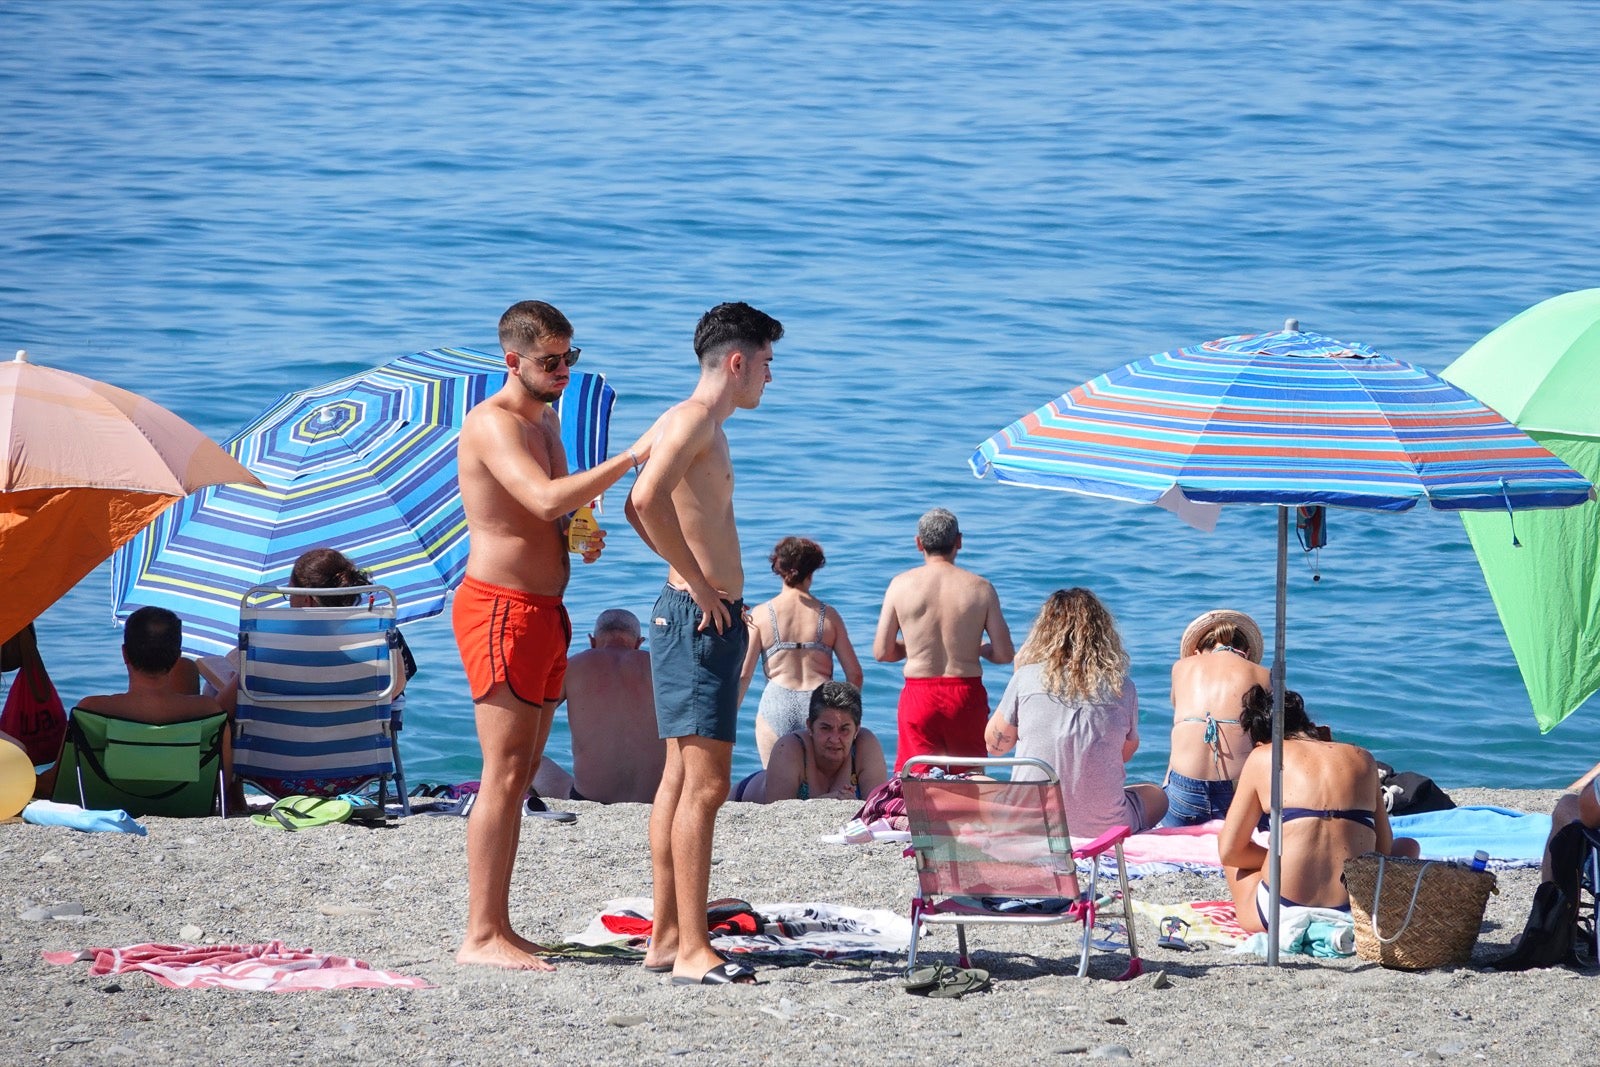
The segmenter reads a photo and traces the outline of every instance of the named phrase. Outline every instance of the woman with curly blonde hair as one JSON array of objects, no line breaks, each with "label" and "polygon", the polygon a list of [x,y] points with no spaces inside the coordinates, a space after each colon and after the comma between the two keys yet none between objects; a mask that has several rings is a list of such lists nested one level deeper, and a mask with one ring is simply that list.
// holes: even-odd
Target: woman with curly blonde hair
[{"label": "woman with curly blonde hair", "polygon": [[1114,826],[1129,826],[1135,833],[1153,827],[1166,813],[1166,797],[1160,786],[1150,783],[1126,784],[1125,764],[1139,748],[1136,687],[1128,676],[1129,660],[1110,612],[1089,589],[1056,590],[1046,601],[1016,660],[1017,667],[985,732],[989,754],[1001,755],[1016,747],[1018,756],[1039,758],[1053,767],[1060,779],[1070,828],[1076,836],[1096,836]]}]

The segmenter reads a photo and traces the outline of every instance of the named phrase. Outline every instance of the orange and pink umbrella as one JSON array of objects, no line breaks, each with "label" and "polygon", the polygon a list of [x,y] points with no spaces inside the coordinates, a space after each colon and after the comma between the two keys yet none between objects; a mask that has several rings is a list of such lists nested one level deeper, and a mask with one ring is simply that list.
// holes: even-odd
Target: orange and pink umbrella
[{"label": "orange and pink umbrella", "polygon": [[203,486],[227,483],[261,484],[253,475],[200,431],[166,409],[131,392],[72,373],[29,363],[23,351],[11,363],[0,363],[0,446],[6,450],[0,473],[0,590],[0,641],[22,629],[172,503]]}]

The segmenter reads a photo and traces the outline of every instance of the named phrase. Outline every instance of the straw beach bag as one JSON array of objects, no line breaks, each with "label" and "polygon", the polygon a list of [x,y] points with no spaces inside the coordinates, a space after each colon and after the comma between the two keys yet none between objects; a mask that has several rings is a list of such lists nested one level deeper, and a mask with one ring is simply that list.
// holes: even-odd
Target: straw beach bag
[{"label": "straw beach bag", "polygon": [[1349,894],[1358,957],[1392,968],[1415,970],[1465,962],[1470,958],[1483,918],[1489,893],[1498,891],[1494,874],[1454,862],[1413,860],[1368,853],[1345,862],[1344,875]]}]

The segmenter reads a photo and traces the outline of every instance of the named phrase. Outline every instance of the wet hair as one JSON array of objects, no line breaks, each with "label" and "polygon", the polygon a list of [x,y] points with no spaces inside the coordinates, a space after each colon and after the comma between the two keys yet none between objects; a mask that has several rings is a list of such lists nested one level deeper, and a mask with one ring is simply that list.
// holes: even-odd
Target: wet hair
[{"label": "wet hair", "polygon": [[503,350],[520,352],[541,345],[554,338],[571,338],[574,332],[571,323],[558,309],[542,301],[528,300],[512,305],[499,320],[498,337]]},{"label": "wet hair", "polygon": [[1091,591],[1081,588],[1058,590],[1049,596],[1015,660],[1018,665],[1040,664],[1045,690],[1062,701],[1107,699],[1121,694],[1131,665],[1110,612]]},{"label": "wet hair", "polygon": [[701,367],[712,365],[735,349],[754,349],[777,341],[782,338],[784,331],[780,322],[745,302],[721,303],[707,311],[698,322],[694,336],[694,349]]},{"label": "wet hair", "polygon": [[605,633],[619,633],[633,640],[641,637],[641,627],[639,619],[630,611],[619,608],[605,609],[597,618],[594,629],[595,636]]},{"label": "wet hair", "polygon": [[142,673],[160,675],[168,673],[174,667],[181,655],[182,625],[178,616],[168,609],[152,606],[138,608],[129,617],[125,627],[122,647],[129,666]]},{"label": "wet hair", "polygon": [[862,721],[862,703],[860,689],[844,681],[830,680],[824,682],[811,692],[807,721],[808,727],[813,724],[823,711],[831,709],[842,711],[850,716],[858,729]]},{"label": "wet hair", "polygon": [[[1272,736],[1272,711],[1273,699],[1271,690],[1255,684],[1244,695],[1241,702],[1240,725],[1250,736],[1254,744],[1269,743]],[[1298,736],[1315,737],[1315,726],[1307,715],[1303,699],[1299,692],[1286,690],[1284,694],[1284,737]]]},{"label": "wet hair", "polygon": [[[289,582],[290,586],[308,589],[366,586],[371,584],[371,577],[341,553],[331,548],[321,547],[307,551],[295,560]],[[315,597],[317,603],[327,606],[347,606],[355,604],[360,595],[352,594],[347,596],[331,595]]]},{"label": "wet hair", "polygon": [[926,512],[919,520],[917,528],[917,536],[925,552],[942,556],[948,556],[955,551],[960,537],[959,526],[955,515],[946,509],[937,507]]},{"label": "wet hair", "polygon": [[794,587],[825,565],[825,556],[820,545],[812,540],[796,536],[791,536],[780,539],[769,558],[773,573],[780,577],[786,586]]}]

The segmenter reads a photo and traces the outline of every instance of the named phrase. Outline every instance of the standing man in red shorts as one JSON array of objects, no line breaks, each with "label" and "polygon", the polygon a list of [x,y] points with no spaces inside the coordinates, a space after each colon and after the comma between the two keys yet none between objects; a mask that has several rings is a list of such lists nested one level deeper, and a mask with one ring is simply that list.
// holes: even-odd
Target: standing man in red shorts
[{"label": "standing man in red shorts", "polygon": [[[509,374],[502,389],[471,409],[459,439],[459,485],[471,538],[466,577],[454,597],[452,621],[475,705],[476,726],[484,758],[479,793],[470,813],[467,831],[469,915],[457,962],[536,970],[554,970],[534,955],[541,947],[513,932],[509,915],[509,892],[521,825],[523,800],[536,772],[562,690],[571,626],[561,598],[571,576],[566,531],[569,516],[649,458],[648,435],[622,454],[578,474],[569,474],[556,414],[550,405],[560,397],[580,350],[571,346],[573,327],[557,308],[539,301],[524,301],[509,308],[499,322],[499,336]],[[593,563],[603,550],[604,532],[591,536],[582,554],[585,563]]]},{"label": "standing man in red shorts", "polygon": [[904,685],[898,704],[898,741],[894,768],[897,773],[911,757],[928,754],[979,757],[987,755],[984,732],[990,710],[979,659],[1003,665],[1012,662],[1015,649],[994,588],[987,580],[954,564],[962,542],[956,517],[944,508],[933,508],[919,519],[916,542],[925,564],[894,577],[886,592],[874,643],[874,656],[879,662],[905,662]]}]

